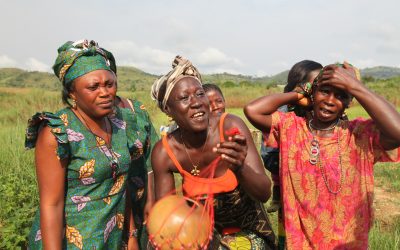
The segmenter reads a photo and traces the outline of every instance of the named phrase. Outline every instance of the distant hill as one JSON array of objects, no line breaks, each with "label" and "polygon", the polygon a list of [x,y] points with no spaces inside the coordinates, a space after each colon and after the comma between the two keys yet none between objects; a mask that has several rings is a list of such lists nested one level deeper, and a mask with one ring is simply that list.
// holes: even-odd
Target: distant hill
[{"label": "distant hill", "polygon": [[[32,87],[45,88],[51,90],[61,90],[61,85],[58,79],[53,74],[45,72],[31,72],[14,68],[0,68],[0,86],[7,87]],[[118,79],[118,85],[120,90],[149,90],[151,86],[158,76],[147,73],[139,69],[132,67],[122,66],[124,67],[118,67],[117,71]],[[223,86],[230,86],[254,84],[268,84],[267,78],[258,78],[250,76],[229,74],[230,73],[224,73],[220,74],[202,75],[204,83],[214,83]]]},{"label": "distant hill", "polygon": [[[58,79],[54,74],[45,72],[31,72],[19,69],[13,68],[0,68],[0,86],[7,87],[33,87],[44,88],[50,90],[59,90],[62,88],[61,84]],[[118,76],[118,80],[119,88],[122,90],[149,89],[151,85],[157,77],[157,76],[147,73],[133,67],[119,67],[117,70]]]},{"label": "distant hill", "polygon": [[371,77],[377,79],[386,79],[398,76],[400,76],[400,68],[396,67],[378,66],[377,67],[367,68],[361,70],[361,73],[362,77]]},{"label": "distant hill", "polygon": [[268,77],[264,78],[259,78],[251,76],[243,75],[240,74],[236,75],[228,73],[222,73],[218,74],[212,74],[208,75],[206,74],[202,74],[202,79],[204,83],[213,83],[219,85],[228,87],[231,86],[239,85],[260,84],[268,84]]},{"label": "distant hill", "polygon": [[[33,87],[44,88],[50,90],[61,90],[61,85],[58,79],[53,74],[45,72],[31,72],[15,68],[0,68],[0,86],[7,87]],[[214,83],[221,86],[226,87],[254,85],[263,85],[268,86],[285,84],[289,70],[270,76],[258,77],[225,73],[216,74],[202,75],[204,83]],[[139,69],[132,67],[122,66],[124,67],[118,67],[118,84],[120,90],[149,90],[153,82],[159,76],[147,73]],[[366,79],[386,79],[400,76],[400,68],[380,66],[377,67],[362,69],[360,74]]]},{"label": "distant hill", "polygon": [[122,66],[124,67],[118,67],[117,71],[118,79],[118,83],[119,89],[124,90],[145,90],[150,89],[151,86],[158,76],[147,73],[141,70],[134,67],[128,67]]},{"label": "distant hill", "polygon": [[269,83],[276,84],[286,84],[287,80],[287,75],[288,77],[289,70],[286,70],[271,76],[266,76],[259,78],[262,79],[263,79]]},{"label": "distant hill", "polygon": [[45,88],[50,90],[54,90],[59,89],[60,85],[57,78],[52,74],[45,72],[39,72],[35,71],[29,72],[24,70],[13,68],[2,68],[0,71],[0,86],[13,87],[32,87]]},{"label": "distant hill", "polygon": [[[394,67],[382,66],[378,66],[376,67],[361,69],[360,72],[362,77],[366,78],[383,79],[387,79],[400,76],[400,68]],[[282,84],[286,83],[289,70],[287,70],[272,76],[266,77],[265,77],[268,81],[269,82],[284,83]]]}]

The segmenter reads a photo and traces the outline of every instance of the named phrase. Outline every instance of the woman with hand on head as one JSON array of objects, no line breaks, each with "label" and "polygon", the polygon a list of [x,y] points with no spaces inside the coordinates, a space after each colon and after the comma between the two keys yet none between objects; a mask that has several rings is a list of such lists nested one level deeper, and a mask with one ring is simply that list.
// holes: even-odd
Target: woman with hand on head
[{"label": "woman with hand on head", "polygon": [[131,167],[144,168],[144,160],[133,166],[131,159],[144,158],[151,148],[149,132],[134,122],[132,110],[128,108],[119,108],[115,103],[117,89],[116,66],[114,57],[109,51],[100,48],[95,41],[82,40],[75,42],[67,42],[58,49],[58,56],[53,67],[55,73],[63,85],[62,98],[67,107],[53,113],[46,112],[38,113],[29,120],[26,138],[26,147],[31,148],[35,147],[35,159],[39,190],[40,208],[35,218],[29,238],[29,249],[120,249],[125,247],[128,242],[128,249],[138,249],[138,243],[134,235],[136,231],[130,203],[125,201],[131,197],[127,190],[127,182]]},{"label": "woman with hand on head", "polygon": [[[296,87],[294,92],[269,95],[251,102],[245,108],[245,113],[251,123],[259,129],[269,134],[268,145],[278,147],[280,151],[280,178],[287,249],[368,249],[368,231],[372,224],[373,178],[373,164],[379,161],[399,161],[400,129],[400,115],[391,104],[365,87],[356,76],[356,70],[346,62],[344,65],[329,65],[322,70],[311,88],[304,85]],[[353,96],[370,115],[371,119],[357,119],[350,121],[341,119]],[[312,112],[310,117],[299,117],[292,113],[276,112],[279,107],[286,104],[299,104],[311,104]],[[306,102],[303,98],[310,98]]]},{"label": "woman with hand on head", "polygon": [[[202,86],[200,74],[194,66],[187,60],[177,56],[173,63],[173,69],[154,83],[152,89],[152,96],[157,102],[160,109],[174,119],[178,126],[176,130],[165,136],[156,144],[152,153],[152,166],[154,171],[156,200],[175,192],[175,184],[173,173],[179,173],[183,179],[183,194],[188,197],[201,197],[209,195],[208,190],[214,197],[214,232],[213,239],[209,249],[237,249],[233,247],[239,237],[246,240],[248,249],[274,249],[274,236],[262,204],[270,197],[270,181],[266,175],[250,133],[244,122],[234,115],[224,114],[220,116],[210,115],[209,101]],[[218,163],[214,173],[211,177],[206,175],[207,168],[217,157],[221,159]],[[226,131],[236,127],[241,134],[229,135]],[[197,188],[205,183],[209,187],[205,189]]]}]

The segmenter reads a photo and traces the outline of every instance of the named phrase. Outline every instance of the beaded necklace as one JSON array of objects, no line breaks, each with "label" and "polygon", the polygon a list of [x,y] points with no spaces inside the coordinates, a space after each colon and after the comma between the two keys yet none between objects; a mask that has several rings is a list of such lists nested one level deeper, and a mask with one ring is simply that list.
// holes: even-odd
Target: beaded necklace
[{"label": "beaded necklace", "polygon": [[312,165],[316,165],[317,164],[319,168],[324,181],[325,185],[330,193],[334,194],[338,194],[341,191],[344,180],[344,176],[343,172],[341,152],[340,141],[339,129],[338,128],[337,135],[337,141],[339,161],[340,171],[340,185],[337,190],[333,190],[329,185],[327,178],[326,170],[324,166],[322,164],[320,157],[320,153],[319,142],[314,133],[314,130],[324,131],[328,131],[334,129],[335,129],[339,122],[339,119],[332,125],[327,128],[322,129],[318,128],[317,128],[313,125],[312,124],[313,119],[310,119],[309,123],[308,124],[309,129],[313,137],[311,142],[310,153],[310,157],[309,161]]}]

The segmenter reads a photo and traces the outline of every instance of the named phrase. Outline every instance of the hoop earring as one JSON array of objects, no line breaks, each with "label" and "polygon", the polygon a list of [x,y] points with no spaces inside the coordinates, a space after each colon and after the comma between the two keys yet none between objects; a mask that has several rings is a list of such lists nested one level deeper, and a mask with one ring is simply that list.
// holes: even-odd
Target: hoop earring
[{"label": "hoop earring", "polygon": [[71,106],[72,104],[72,109],[76,109],[77,105],[76,100],[74,99],[72,99],[72,103]]}]

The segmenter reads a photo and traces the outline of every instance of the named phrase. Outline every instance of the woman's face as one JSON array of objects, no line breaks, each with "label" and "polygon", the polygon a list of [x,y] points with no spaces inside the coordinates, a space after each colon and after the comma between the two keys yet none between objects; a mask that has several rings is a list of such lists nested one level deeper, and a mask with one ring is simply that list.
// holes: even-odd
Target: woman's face
[{"label": "woman's face", "polygon": [[117,80],[115,75],[113,72],[106,70],[97,70],[88,73],[74,80],[73,90],[70,94],[72,98],[76,99],[77,108],[82,111],[87,115],[93,118],[100,118],[105,116],[112,112],[117,89]]},{"label": "woman's face", "polygon": [[207,97],[199,81],[194,78],[190,77],[184,77],[176,83],[171,93],[167,102],[166,112],[172,117],[179,126],[181,128],[195,132],[199,132],[204,130],[208,127],[209,119],[209,102]]},{"label": "woman's face", "polygon": [[208,90],[206,93],[207,96],[209,100],[210,106],[210,110],[212,114],[220,114],[225,112],[225,101],[221,94],[218,91],[214,90]]},{"label": "woman's face", "polygon": [[314,119],[321,122],[331,122],[335,121],[342,116],[344,111],[348,106],[352,98],[344,91],[330,85],[318,85],[315,90],[313,96],[314,103],[313,107],[314,113]]}]

